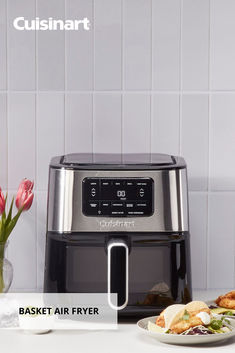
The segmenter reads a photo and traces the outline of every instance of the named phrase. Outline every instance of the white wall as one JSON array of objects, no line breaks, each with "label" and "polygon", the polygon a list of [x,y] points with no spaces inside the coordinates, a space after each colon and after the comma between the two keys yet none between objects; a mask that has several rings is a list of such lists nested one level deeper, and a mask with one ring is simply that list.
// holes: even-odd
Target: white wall
[{"label": "white wall", "polygon": [[[0,185],[12,195],[23,177],[35,179],[36,197],[32,209],[22,217],[10,240],[9,255],[15,270],[13,290],[42,288],[46,213],[46,196],[48,165],[51,156],[71,152],[159,152],[184,155],[188,164],[192,252],[193,284],[195,288],[233,287],[235,283],[235,243],[235,20],[235,1],[231,0],[20,0],[0,0]],[[13,29],[12,19],[22,15],[29,19],[34,17],[75,18],[87,17],[92,20],[93,30],[89,32],[20,32]]]}]

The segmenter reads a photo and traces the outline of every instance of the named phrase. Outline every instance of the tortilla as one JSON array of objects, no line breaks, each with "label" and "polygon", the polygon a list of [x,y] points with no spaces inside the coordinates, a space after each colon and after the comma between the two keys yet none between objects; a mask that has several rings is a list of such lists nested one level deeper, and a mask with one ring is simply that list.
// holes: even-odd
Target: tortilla
[{"label": "tortilla", "polygon": [[170,328],[177,323],[184,314],[184,313],[186,309],[188,313],[196,311],[201,311],[206,308],[208,308],[207,304],[201,301],[193,301],[183,306],[183,308],[175,313],[174,316],[172,314],[172,318],[170,321]]},{"label": "tortilla", "polygon": [[189,311],[190,312],[197,311],[207,308],[205,309],[209,309],[207,305],[207,304],[202,301],[193,301],[185,305],[185,310]]},{"label": "tortilla", "polygon": [[174,304],[169,306],[165,309],[163,315],[164,313],[165,328],[169,329],[170,328],[172,319],[173,319],[178,312],[184,310],[185,306],[186,305],[180,304]]}]

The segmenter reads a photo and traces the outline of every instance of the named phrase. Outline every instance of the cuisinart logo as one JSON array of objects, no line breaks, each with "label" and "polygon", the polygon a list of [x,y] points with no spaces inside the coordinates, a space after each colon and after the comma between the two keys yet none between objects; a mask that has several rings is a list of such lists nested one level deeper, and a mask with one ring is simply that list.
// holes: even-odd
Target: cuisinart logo
[{"label": "cuisinart logo", "polygon": [[89,31],[90,29],[90,23],[89,19],[85,17],[81,20],[66,20],[56,19],[56,20],[51,17],[47,19],[41,19],[38,17],[32,20],[28,20],[23,17],[18,17],[13,20],[13,25],[16,30],[23,31],[25,30],[30,31],[43,31],[50,30],[48,31],[61,30],[84,30]]},{"label": "cuisinart logo", "polygon": [[122,221],[118,220],[114,221],[110,220],[111,221],[105,221],[103,220],[99,222],[101,228],[105,229],[104,228],[108,229],[115,228],[125,228],[129,229],[134,227],[135,226],[135,222],[133,221]]}]

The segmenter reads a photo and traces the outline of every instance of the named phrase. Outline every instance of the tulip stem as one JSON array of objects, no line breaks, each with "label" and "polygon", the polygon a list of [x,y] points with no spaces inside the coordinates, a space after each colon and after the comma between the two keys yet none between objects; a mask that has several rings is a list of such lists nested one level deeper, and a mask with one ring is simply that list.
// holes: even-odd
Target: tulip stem
[{"label": "tulip stem", "polygon": [[3,271],[4,259],[5,243],[0,243],[0,293],[3,293],[3,291],[5,287],[3,275]]}]

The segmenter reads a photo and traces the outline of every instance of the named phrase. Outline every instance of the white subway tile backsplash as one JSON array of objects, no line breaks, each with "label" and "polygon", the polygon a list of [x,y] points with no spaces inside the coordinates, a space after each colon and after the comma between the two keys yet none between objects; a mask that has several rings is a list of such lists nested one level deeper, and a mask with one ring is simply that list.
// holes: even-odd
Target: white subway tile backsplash
[{"label": "white subway tile backsplash", "polygon": [[[64,90],[65,86],[65,32],[58,30],[50,31],[38,31],[37,36],[37,74],[38,80],[37,84],[39,90]],[[65,11],[64,0],[37,0],[37,17],[45,19],[51,17],[55,19],[64,19],[65,15]]]},{"label": "white subway tile backsplash", "polygon": [[151,0],[125,0],[123,3],[123,37],[124,63],[123,61],[124,69],[124,88],[128,90],[136,90],[151,89]]},{"label": "white subway tile backsplash", "polygon": [[68,31],[65,33],[66,53],[66,72],[67,74],[65,78],[67,83],[66,86],[68,90],[89,90],[93,88],[93,25],[92,21],[93,17],[93,0],[65,0],[66,8],[66,18],[71,19],[79,19],[88,18],[91,22],[91,29],[88,31],[83,30],[73,31]]},{"label": "white subway tile backsplash", "polygon": [[235,212],[235,193],[224,193],[218,192],[209,194],[209,220],[208,243],[208,284],[209,288],[233,288],[235,284],[234,258],[235,240],[235,220],[234,216]]},{"label": "white subway tile backsplash", "polygon": [[[37,263],[36,240],[36,211],[37,197],[35,197],[34,201],[30,210],[22,213],[20,218],[16,226],[12,232],[9,238],[8,254],[8,258],[12,264],[14,271],[13,282],[11,286],[11,291],[19,291],[26,289],[33,292],[36,288],[37,280],[37,272],[36,267]],[[17,191],[13,192],[13,191],[9,193],[9,199],[10,201]],[[14,215],[17,211],[14,206]]]},{"label": "white subway tile backsplash", "polygon": [[152,42],[153,46],[152,49],[153,53],[152,57],[153,61],[152,63],[153,71],[153,88],[161,90],[178,90],[180,83],[180,4],[180,0],[154,0],[152,3]]},{"label": "white subway tile backsplash", "polygon": [[111,89],[109,90],[121,89],[121,84],[122,77],[121,73],[122,53],[122,32],[121,30],[122,0],[96,0],[94,3],[94,29],[95,33],[94,48],[95,72],[94,70],[95,85],[95,89],[100,90],[104,90]]},{"label": "white subway tile backsplash", "polygon": [[36,162],[35,147],[35,93],[11,93],[9,96],[8,128],[8,187],[13,190],[18,188],[18,186],[21,180],[26,177],[32,180],[35,180],[35,166]]},{"label": "white subway tile backsplash", "polygon": [[59,92],[54,92],[50,93],[42,92],[37,94],[37,111],[36,115],[37,137],[36,139],[37,143],[37,147],[36,149],[37,153],[36,157],[37,165],[36,169],[37,171],[37,190],[46,190],[48,183],[48,171],[50,160],[53,156],[60,155],[64,153],[64,94]]},{"label": "white subway tile backsplash", "polygon": [[94,95],[94,103],[93,138],[93,151],[97,153],[121,153],[121,94],[104,94],[98,93]]},{"label": "white subway tile backsplash", "polygon": [[43,192],[37,192],[37,215],[36,213],[37,221],[37,243],[36,241],[37,247],[37,289],[41,290],[43,287],[44,273],[45,255],[46,233],[46,225],[47,203],[47,192],[45,191]]},{"label": "white subway tile backsplash", "polygon": [[234,117],[235,113],[235,98],[234,94],[213,94],[211,100],[211,115],[210,138],[210,190],[235,190],[235,165],[233,161],[235,154],[235,137],[234,133],[235,129],[235,121]]},{"label": "white subway tile backsplash", "polygon": [[6,12],[7,6],[7,0],[0,0],[0,41],[1,45],[0,52],[0,90],[3,90],[7,88],[7,19],[6,15],[7,11]]},{"label": "white subway tile backsplash", "polygon": [[193,192],[189,194],[189,199],[190,221],[191,250],[192,272],[192,284],[193,288],[207,289],[207,222],[208,218],[207,211],[208,195],[205,193],[197,193]]},{"label": "white subway tile backsplash", "polygon": [[36,74],[35,75],[36,67],[36,52],[35,54],[36,36],[35,31],[16,30],[13,25],[14,18],[24,16],[26,19],[31,20],[35,18],[35,1],[29,0],[24,0],[20,1],[8,1],[8,61],[9,83],[9,90],[34,90],[36,84],[35,80]]},{"label": "white subway tile backsplash", "polygon": [[151,148],[150,135],[151,118],[150,113],[150,96],[147,94],[132,93],[128,94],[126,93],[123,97],[123,121],[122,125],[123,137],[123,149],[122,147],[124,153],[149,153]]},{"label": "white subway tile backsplash", "polygon": [[7,98],[6,94],[2,93],[0,93],[0,187],[3,189],[7,189],[7,178],[8,174],[7,172],[8,160],[7,162],[8,156],[8,150],[7,146],[8,140],[7,117]]},{"label": "white subway tile backsplash", "polygon": [[[9,256],[13,263],[15,273],[12,290],[42,290],[45,252],[46,212],[48,165],[51,157],[65,153],[117,153],[117,159],[123,159],[121,153],[142,153],[155,152],[182,155],[188,164],[193,288],[234,287],[235,246],[234,242],[235,168],[232,162],[235,154],[235,93],[235,34],[235,2],[231,0],[23,0],[0,0],[0,186],[12,195],[21,180],[25,177],[35,180],[35,201],[31,211],[23,214],[10,239]],[[31,20],[37,16],[41,19],[80,19],[87,17],[91,23],[90,31],[17,31],[13,26],[13,19],[18,16]]]},{"label": "white subway tile backsplash", "polygon": [[179,155],[179,94],[154,94],[152,97],[152,109],[151,132],[151,151],[159,153],[165,153],[173,155]]},{"label": "white subway tile backsplash", "polygon": [[209,73],[208,71],[209,67],[208,65],[209,55],[209,6],[210,0],[183,0],[183,7],[182,11],[183,15],[182,20],[182,88],[185,90],[208,90]]},{"label": "white subway tile backsplash", "polygon": [[88,152],[92,153],[92,114],[93,110],[92,103],[92,94],[86,93],[72,93],[66,95],[66,99],[65,103],[66,107],[65,118],[65,153]]},{"label": "white subway tile backsplash", "polygon": [[234,19],[235,13],[235,4],[234,0],[213,0],[211,3],[211,88],[214,90],[235,90],[235,68],[234,64],[235,60],[235,23]]},{"label": "white subway tile backsplash", "polygon": [[199,191],[205,191],[208,187],[208,115],[208,95],[197,94],[195,95],[183,95],[182,100],[182,117],[181,140],[181,153],[186,160],[188,166],[189,188],[190,190]]}]

